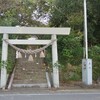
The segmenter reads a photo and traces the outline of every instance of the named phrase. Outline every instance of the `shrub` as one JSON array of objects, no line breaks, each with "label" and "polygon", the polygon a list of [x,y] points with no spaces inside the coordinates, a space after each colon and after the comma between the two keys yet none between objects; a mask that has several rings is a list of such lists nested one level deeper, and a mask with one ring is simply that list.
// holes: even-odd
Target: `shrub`
[{"label": "shrub", "polygon": [[82,76],[81,66],[74,66],[68,63],[67,65],[60,68],[60,79],[62,82],[66,82],[70,80],[77,81],[77,80],[81,80]]},{"label": "shrub", "polygon": [[[12,71],[15,64],[15,50],[10,47],[9,46],[8,53],[8,59],[5,63],[5,61],[1,61],[0,66],[1,69],[1,66],[6,65],[8,66],[4,66],[7,68],[7,72],[8,74]],[[0,60],[1,58],[1,53],[2,51],[0,47],[0,49]]]},{"label": "shrub", "polygon": [[100,46],[94,46],[90,48],[89,49],[89,55],[92,60],[93,66],[93,79],[96,80],[97,80],[98,77],[100,77]]}]

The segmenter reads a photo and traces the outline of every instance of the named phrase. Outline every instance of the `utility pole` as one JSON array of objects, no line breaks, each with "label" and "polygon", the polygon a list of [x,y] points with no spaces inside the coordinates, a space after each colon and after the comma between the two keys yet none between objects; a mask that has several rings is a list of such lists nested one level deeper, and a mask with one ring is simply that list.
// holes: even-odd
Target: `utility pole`
[{"label": "utility pole", "polygon": [[82,82],[87,85],[92,85],[92,59],[88,59],[88,40],[87,33],[88,35],[87,26],[87,5],[86,0],[84,0],[84,36],[85,50],[85,57],[86,58],[82,59]]},{"label": "utility pole", "polygon": [[84,37],[85,41],[85,56],[87,60],[88,58],[88,43],[87,30],[87,9],[86,0],[84,0],[84,35],[85,39]]}]

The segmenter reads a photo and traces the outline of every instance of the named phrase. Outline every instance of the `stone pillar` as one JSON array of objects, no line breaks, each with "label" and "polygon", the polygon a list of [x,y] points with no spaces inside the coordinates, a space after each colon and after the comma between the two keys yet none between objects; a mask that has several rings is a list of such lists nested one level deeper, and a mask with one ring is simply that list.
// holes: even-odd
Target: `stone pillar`
[{"label": "stone pillar", "polygon": [[83,84],[88,85],[92,85],[92,59],[82,59],[82,80]]},{"label": "stone pillar", "polygon": [[[4,40],[2,43],[2,53],[1,64],[2,62],[1,71],[1,84],[0,84],[2,89],[5,89],[6,84],[7,80],[7,69],[6,68],[7,64],[6,61],[7,63],[8,50],[8,45]],[[4,33],[3,35],[3,39],[8,39],[8,34]]]},{"label": "stone pillar", "polygon": [[[52,45],[52,58],[53,72],[53,86],[56,88],[60,87],[59,86],[59,70],[58,66],[54,66],[54,64],[58,62],[58,58],[57,45],[57,41],[54,41]],[[53,41],[55,38],[56,40],[56,35],[54,33],[52,36]]]}]

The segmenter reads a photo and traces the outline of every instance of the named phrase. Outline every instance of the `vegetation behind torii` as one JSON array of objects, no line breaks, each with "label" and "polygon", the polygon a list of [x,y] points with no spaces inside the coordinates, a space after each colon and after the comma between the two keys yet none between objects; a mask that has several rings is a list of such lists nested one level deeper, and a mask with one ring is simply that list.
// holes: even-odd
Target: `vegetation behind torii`
[{"label": "vegetation behind torii", "polygon": [[[16,0],[1,0],[0,3],[0,26],[24,26],[43,27],[47,27],[45,26],[54,27],[71,27],[71,34],[68,36],[58,36],[58,45],[59,59],[59,63],[64,67],[61,67],[61,72],[62,80],[65,81],[70,79],[73,80],[80,80],[81,78],[81,63],[83,56],[84,58],[84,53],[83,49],[84,45],[84,25],[83,6],[83,0]],[[87,4],[88,32],[89,53],[89,59],[90,57],[93,61],[93,78],[96,80],[100,75],[100,10],[99,12],[100,6],[100,0],[87,0]],[[9,37],[12,38],[26,38],[30,36],[19,36],[13,35]],[[50,48],[48,51],[48,55],[46,59],[46,61],[50,62]],[[0,45],[3,45],[2,44],[2,36],[0,36]],[[42,38],[42,36],[41,37],[38,38]],[[45,36],[43,37],[44,39],[45,37]],[[0,51],[1,54],[1,50]],[[62,72],[63,70],[63,74]]]}]

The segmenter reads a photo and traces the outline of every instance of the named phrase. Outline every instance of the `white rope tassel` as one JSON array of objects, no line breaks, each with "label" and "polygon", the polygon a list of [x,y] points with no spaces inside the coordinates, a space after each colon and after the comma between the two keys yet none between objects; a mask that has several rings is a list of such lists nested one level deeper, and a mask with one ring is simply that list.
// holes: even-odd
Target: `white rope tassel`
[{"label": "white rope tassel", "polygon": [[35,52],[35,57],[36,59],[37,55]]},{"label": "white rope tassel", "polygon": [[28,59],[28,61],[33,61],[33,56],[31,54]]},{"label": "white rope tassel", "polygon": [[25,52],[25,59],[27,57]]},{"label": "white rope tassel", "polygon": [[19,51],[18,54],[18,58],[22,58],[22,55]]},{"label": "white rope tassel", "polygon": [[40,58],[45,58],[45,55],[43,51],[41,51],[40,54]]},{"label": "white rope tassel", "polygon": [[16,59],[18,59],[18,56],[19,52],[17,50],[16,52]]}]

